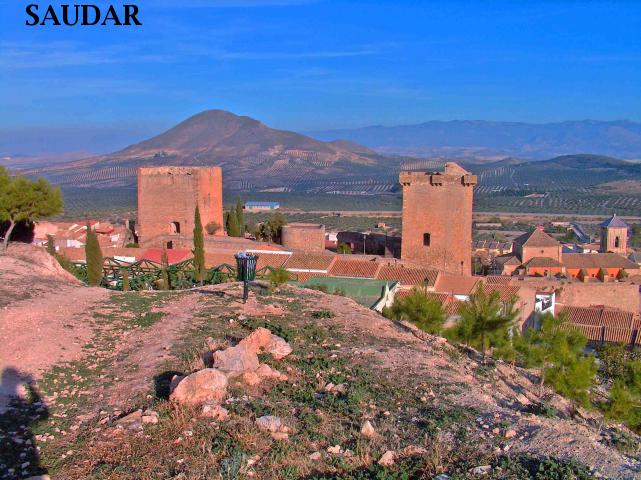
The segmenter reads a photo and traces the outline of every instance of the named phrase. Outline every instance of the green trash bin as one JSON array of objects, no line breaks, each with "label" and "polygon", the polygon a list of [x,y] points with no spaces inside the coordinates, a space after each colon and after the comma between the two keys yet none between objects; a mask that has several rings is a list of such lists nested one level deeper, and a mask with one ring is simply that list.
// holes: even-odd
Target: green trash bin
[{"label": "green trash bin", "polygon": [[257,261],[259,257],[250,253],[244,252],[238,252],[235,256],[237,267],[237,280],[243,282],[243,301],[244,303],[248,300],[249,282],[254,280],[256,275],[256,269]]}]

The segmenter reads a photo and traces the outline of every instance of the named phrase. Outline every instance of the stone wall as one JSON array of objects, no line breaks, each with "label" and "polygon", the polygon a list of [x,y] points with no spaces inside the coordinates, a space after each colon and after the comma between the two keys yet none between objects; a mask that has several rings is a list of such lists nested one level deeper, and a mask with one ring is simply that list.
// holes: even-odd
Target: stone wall
[{"label": "stone wall", "polygon": [[514,284],[541,289],[554,289],[557,293],[556,302],[565,305],[582,307],[597,306],[601,305],[635,313],[639,313],[641,306],[641,297],[638,285],[625,282],[618,282],[614,281],[605,283],[599,282],[584,283],[576,281],[569,281],[532,278],[526,278],[521,281],[514,282]]},{"label": "stone wall", "polygon": [[403,217],[401,258],[427,267],[461,275],[471,275],[472,206],[474,185],[478,182],[476,176],[470,174],[454,163],[447,163],[443,173],[402,172],[399,180],[403,187]]},{"label": "stone wall", "polygon": [[298,223],[292,223],[282,227],[281,240],[282,246],[290,250],[297,251],[323,252],[325,249],[325,228],[323,225]]},{"label": "stone wall", "polygon": [[137,231],[141,245],[152,244],[155,237],[174,234],[178,236],[193,236],[195,206],[199,205],[202,224],[206,226],[209,222],[214,222],[221,226],[218,235],[223,234],[222,171],[219,167],[142,167],[138,173],[138,216]]}]

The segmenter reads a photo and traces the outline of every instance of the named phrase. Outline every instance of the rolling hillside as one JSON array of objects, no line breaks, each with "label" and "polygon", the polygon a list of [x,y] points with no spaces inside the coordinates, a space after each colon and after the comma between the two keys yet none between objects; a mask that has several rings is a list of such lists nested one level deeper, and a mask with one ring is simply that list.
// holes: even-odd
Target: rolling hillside
[{"label": "rolling hillside", "polygon": [[452,158],[466,159],[483,158],[496,160],[506,156],[516,156],[532,159],[545,159],[557,156],[584,152],[630,159],[641,159],[641,123],[626,121],[600,121],[584,120],[542,124],[510,122],[472,121],[432,121],[414,125],[394,126],[373,126],[355,129],[336,130],[313,132],[309,135],[322,140],[346,139],[366,146],[380,152],[416,156],[448,156]]}]

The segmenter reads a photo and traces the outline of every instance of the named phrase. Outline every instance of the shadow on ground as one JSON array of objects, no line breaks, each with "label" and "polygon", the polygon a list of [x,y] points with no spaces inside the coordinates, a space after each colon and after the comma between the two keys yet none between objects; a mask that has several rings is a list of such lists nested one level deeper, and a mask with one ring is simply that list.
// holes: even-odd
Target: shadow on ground
[{"label": "shadow on ground", "polygon": [[9,367],[2,372],[0,387],[0,447],[0,479],[21,479],[37,475],[47,474],[47,469],[41,465],[33,430],[36,424],[48,418],[49,412],[36,387],[34,379],[29,375],[21,373],[17,369]]}]

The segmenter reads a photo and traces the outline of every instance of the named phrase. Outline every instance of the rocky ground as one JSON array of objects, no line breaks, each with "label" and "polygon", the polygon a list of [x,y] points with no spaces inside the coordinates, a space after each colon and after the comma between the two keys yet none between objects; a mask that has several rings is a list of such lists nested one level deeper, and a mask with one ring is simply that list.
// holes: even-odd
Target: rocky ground
[{"label": "rocky ground", "polygon": [[[56,273],[39,285],[59,282],[61,287],[39,292],[31,298],[21,298],[17,287],[0,286],[2,298],[13,298],[0,313],[2,372],[12,374],[12,389],[23,396],[0,416],[0,478],[22,478],[45,473],[60,479],[360,478],[459,478],[561,479],[582,478],[641,478],[638,437],[606,424],[594,411],[573,414],[564,399],[547,392],[544,399],[537,397],[536,374],[501,363],[483,362],[476,354],[388,320],[346,298],[288,287],[274,294],[256,285],[247,305],[240,303],[240,285],[228,284],[182,292],[113,293],[85,288]],[[36,333],[29,348],[28,332],[45,328],[50,321],[59,326],[46,335]],[[0,265],[16,266],[15,260],[0,257]],[[43,297],[50,309],[39,308]]]}]

